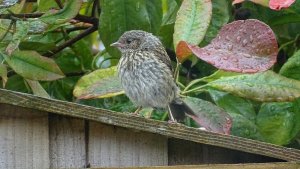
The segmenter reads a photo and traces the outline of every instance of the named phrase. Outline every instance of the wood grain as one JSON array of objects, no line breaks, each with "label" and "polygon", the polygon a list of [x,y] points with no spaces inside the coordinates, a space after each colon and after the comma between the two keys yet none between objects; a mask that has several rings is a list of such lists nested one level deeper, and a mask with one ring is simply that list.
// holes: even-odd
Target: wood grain
[{"label": "wood grain", "polygon": [[93,167],[101,166],[106,167],[116,167],[135,166],[139,166],[168,165],[167,158],[167,138],[163,136],[158,136],[154,134],[141,132],[133,132],[132,130],[106,125],[99,123],[93,122],[90,123],[89,144],[89,154],[90,166]]},{"label": "wood grain", "polygon": [[178,124],[167,124],[169,123],[134,116],[126,113],[115,112],[68,102],[37,97],[32,95],[1,89],[0,92],[0,103],[3,103],[41,110],[58,114],[81,118],[117,126],[127,128],[160,134],[165,136],[177,138],[205,144],[215,146],[247,152],[276,158],[289,161],[300,161],[300,150],[284,147],[249,139],[229,135],[225,135],[214,133],[204,131]]},{"label": "wood grain", "polygon": [[48,126],[48,113],[42,112],[35,110],[24,108],[22,110],[18,107],[5,104],[0,104],[0,114],[1,112],[0,121],[0,168],[19,169],[30,168],[34,169],[45,168],[49,168],[49,149]]},{"label": "wood grain", "polygon": [[[300,168],[300,164],[294,163],[254,163],[250,164],[220,164],[200,165],[192,165],[170,166],[166,166],[148,167],[138,167],[122,168],[125,169],[298,169]],[[116,168],[100,168],[103,169],[118,169]]]},{"label": "wood grain", "polygon": [[274,162],[283,162],[283,160],[279,160],[274,158],[248,153],[243,152],[229,149],[202,144],[192,142],[178,139],[170,138],[168,141],[168,165],[189,165],[212,164],[228,164],[247,163],[251,163]]},{"label": "wood grain", "polygon": [[84,120],[80,119],[60,116],[53,114],[49,116],[49,117],[50,151],[50,168],[80,168],[86,166],[85,131],[84,124]]}]

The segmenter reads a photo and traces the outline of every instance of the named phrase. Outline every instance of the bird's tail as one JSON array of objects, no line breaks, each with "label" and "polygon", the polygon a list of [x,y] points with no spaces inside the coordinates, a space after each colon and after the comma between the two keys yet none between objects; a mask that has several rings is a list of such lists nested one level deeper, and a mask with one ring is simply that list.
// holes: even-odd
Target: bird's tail
[{"label": "bird's tail", "polygon": [[197,116],[191,108],[185,103],[181,100],[181,99],[177,98],[176,99],[172,101],[169,105],[169,112],[171,117],[172,115],[174,119],[179,122],[183,122],[185,117],[185,115],[192,117],[197,117]]},{"label": "bird's tail", "polygon": [[169,112],[170,116],[174,118],[177,122],[183,122],[186,115],[187,116],[191,118],[197,123],[201,126],[205,128],[206,130],[219,133],[230,134],[231,122],[231,118],[228,116],[224,116],[220,114],[220,117],[215,119],[211,119],[205,112],[198,110],[194,110],[197,111],[197,114],[183,101],[179,98],[178,98],[169,104]]}]

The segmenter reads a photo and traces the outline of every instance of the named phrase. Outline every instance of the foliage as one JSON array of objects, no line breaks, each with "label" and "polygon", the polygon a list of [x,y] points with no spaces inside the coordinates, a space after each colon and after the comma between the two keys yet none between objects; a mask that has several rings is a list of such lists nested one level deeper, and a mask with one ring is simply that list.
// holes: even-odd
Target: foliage
[{"label": "foliage", "polygon": [[[177,73],[176,81],[181,89],[181,95],[186,103],[196,112],[198,118],[190,116],[185,122],[188,126],[199,127],[193,120],[202,120],[207,130],[227,134],[232,122],[231,134],[243,137],[260,140],[276,144],[298,147],[297,142],[300,132],[300,112],[299,107],[300,85],[300,49],[300,16],[298,12],[300,8],[300,1],[289,0],[284,3],[280,0],[259,0],[243,2],[243,0],[197,0],[193,1],[183,0],[42,0],[35,2],[30,1],[2,0],[0,4],[0,76],[2,87],[11,90],[32,93],[38,96],[59,99],[119,111],[128,112],[133,111],[135,107],[124,94],[116,74],[116,68],[120,55],[119,51],[110,47],[111,43],[116,41],[126,30],[141,29],[152,33],[160,38],[177,68]],[[167,112],[155,109],[150,118],[160,120],[167,120]],[[145,116],[149,116],[148,110],[141,113]],[[245,21],[235,21],[239,19],[249,19]],[[180,63],[176,65],[176,56]],[[232,1],[239,4],[232,5]]]}]

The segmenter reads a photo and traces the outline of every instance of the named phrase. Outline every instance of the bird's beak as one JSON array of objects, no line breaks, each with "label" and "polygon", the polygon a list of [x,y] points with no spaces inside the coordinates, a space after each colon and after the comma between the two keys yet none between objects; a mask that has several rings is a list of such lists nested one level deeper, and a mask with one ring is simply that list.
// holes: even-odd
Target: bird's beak
[{"label": "bird's beak", "polygon": [[115,47],[122,47],[123,45],[123,44],[119,42],[115,42],[111,44],[110,45],[110,46]]}]

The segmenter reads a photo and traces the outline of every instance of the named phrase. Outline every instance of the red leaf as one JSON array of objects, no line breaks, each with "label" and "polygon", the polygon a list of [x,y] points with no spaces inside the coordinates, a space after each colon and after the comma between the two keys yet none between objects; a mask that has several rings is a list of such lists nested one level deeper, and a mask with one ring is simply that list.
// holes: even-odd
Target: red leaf
[{"label": "red leaf", "polygon": [[257,20],[253,19],[242,21],[236,21],[226,25],[223,27],[216,38],[212,40],[211,44],[203,48],[199,48],[198,46],[190,45],[183,41],[179,43],[176,49],[176,53],[178,56],[178,58],[184,58],[192,53],[201,59],[207,62],[220,69],[230,71],[236,72],[251,73],[259,72],[267,70],[275,64],[278,51],[277,41],[276,40],[275,35],[269,26]]},{"label": "red leaf", "polygon": [[287,8],[292,5],[295,1],[296,0],[270,0],[269,3],[269,7],[274,10],[281,10],[283,8]]}]

